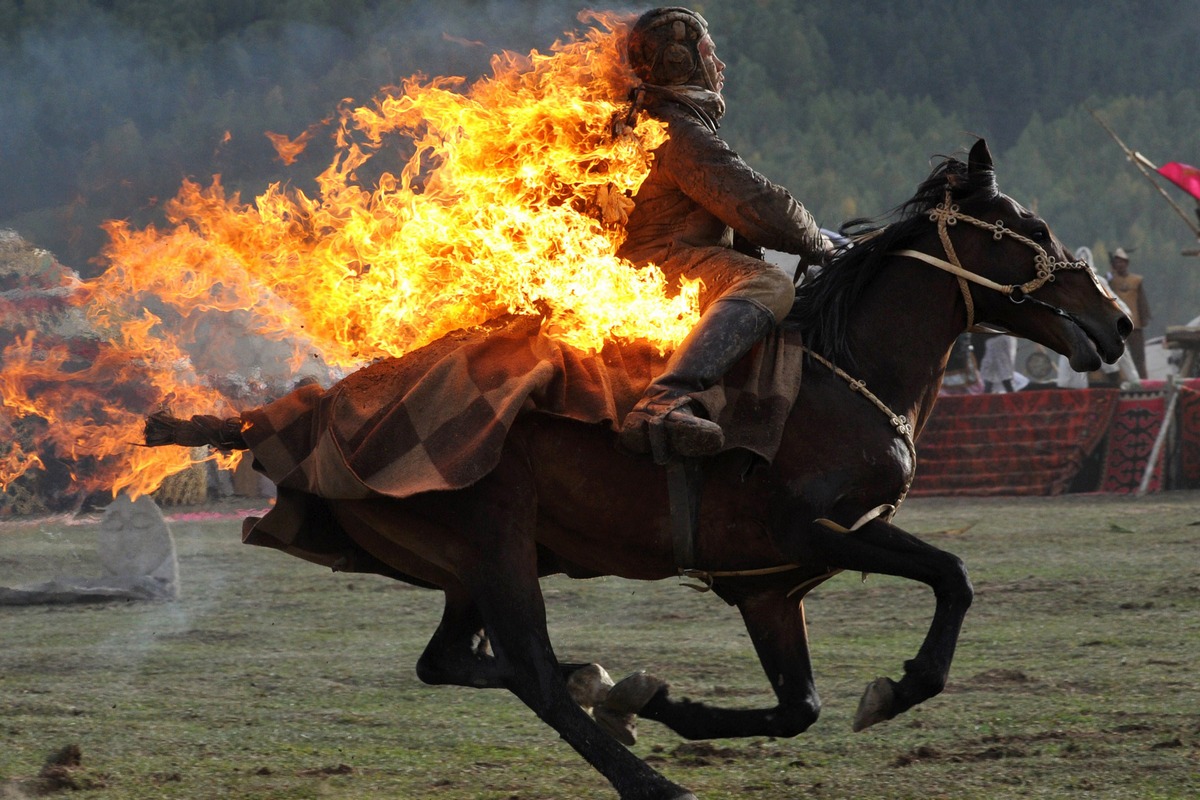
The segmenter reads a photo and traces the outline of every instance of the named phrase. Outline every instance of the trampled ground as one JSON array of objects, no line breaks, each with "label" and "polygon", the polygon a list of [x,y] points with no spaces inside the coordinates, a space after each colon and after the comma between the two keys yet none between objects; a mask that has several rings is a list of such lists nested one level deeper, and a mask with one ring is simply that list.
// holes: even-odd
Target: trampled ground
[{"label": "trampled ground", "polygon": [[[175,520],[183,596],[175,603],[0,608],[0,799],[82,787],[87,798],[356,798],[523,800],[615,798],[607,784],[514,698],[504,692],[423,686],[412,666],[440,617],[440,596],[373,577],[336,574],[282,554],[240,544],[236,518]],[[849,724],[862,688],[878,674],[895,676],[915,652],[933,609],[928,589],[891,578],[842,574],[805,601],[824,715],[807,733],[790,740],[756,739],[687,743],[655,723],[643,723],[635,751],[704,800],[740,798],[955,798],[1197,798],[1200,788],[1200,494],[1180,492],[1146,497],[1077,496],[1055,499],[909,500],[897,522],[967,560],[977,591],[947,692],[891,722],[854,735]],[[735,706],[762,706],[771,695],[734,608],[674,583],[550,579],[544,586],[557,650],[563,660],[601,662],[616,678],[643,668],[670,680],[674,693]],[[89,572],[96,526],[54,519],[0,524],[0,585]],[[72,746],[61,767],[40,778],[46,759]]]}]

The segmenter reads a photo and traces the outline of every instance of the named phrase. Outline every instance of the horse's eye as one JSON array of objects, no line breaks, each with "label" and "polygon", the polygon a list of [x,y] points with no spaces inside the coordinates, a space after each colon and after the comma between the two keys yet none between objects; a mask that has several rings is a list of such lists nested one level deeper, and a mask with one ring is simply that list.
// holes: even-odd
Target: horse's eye
[{"label": "horse's eye", "polygon": [[1048,229],[1044,226],[1038,226],[1031,232],[1030,237],[1033,240],[1040,243],[1048,241],[1050,237]]}]

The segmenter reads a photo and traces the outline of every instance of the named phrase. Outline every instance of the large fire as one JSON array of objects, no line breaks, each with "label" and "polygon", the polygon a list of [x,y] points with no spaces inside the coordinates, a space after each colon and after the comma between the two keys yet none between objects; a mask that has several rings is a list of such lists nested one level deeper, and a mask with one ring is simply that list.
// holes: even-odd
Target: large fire
[{"label": "large fire", "polygon": [[[224,189],[218,175],[206,187],[188,180],[166,208],[167,225],[136,230],[120,220],[109,222],[104,274],[77,287],[73,295],[104,342],[87,366],[70,365],[66,355],[26,337],[4,352],[2,435],[21,417],[45,420],[39,447],[52,447],[58,457],[89,465],[74,476],[80,488],[145,493],[190,462],[184,449],[137,447],[145,414],[166,405],[177,415],[238,412],[238,402],[212,374],[201,374],[185,347],[212,314],[241,314],[259,335],[296,342],[293,366],[314,357],[343,372],[381,356],[399,356],[458,328],[473,326],[506,313],[539,314],[546,333],[580,349],[596,350],[607,340],[648,339],[664,349],[680,341],[697,320],[697,284],[673,293],[657,269],[638,268],[615,257],[630,197],[648,172],[649,153],[667,134],[657,122],[643,118],[631,131],[617,124],[632,78],[619,52],[626,21],[614,15],[587,13],[588,31],[552,45],[550,53],[502,54],[493,58],[491,75],[470,84],[462,78],[411,78],[367,106],[343,108],[335,128],[336,156],[316,180],[315,197],[275,183],[249,204]],[[38,455],[13,444],[0,464],[0,486],[39,464]],[[271,134],[281,159],[294,161],[318,124],[295,139]],[[383,170],[375,160],[402,163],[400,170]]]}]

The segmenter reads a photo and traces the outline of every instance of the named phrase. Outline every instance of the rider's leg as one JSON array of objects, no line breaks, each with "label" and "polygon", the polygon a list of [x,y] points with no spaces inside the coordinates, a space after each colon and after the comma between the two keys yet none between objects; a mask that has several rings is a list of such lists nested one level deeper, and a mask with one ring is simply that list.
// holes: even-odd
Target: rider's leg
[{"label": "rider's leg", "polygon": [[721,380],[727,370],[751,349],[790,309],[795,289],[786,273],[770,265],[734,253],[740,262],[719,271],[717,279],[726,278],[726,283],[704,311],[697,325],[669,359],[665,371],[654,380],[624,421],[620,435],[621,445],[636,452],[654,452],[656,459],[663,462],[670,453],[683,456],[706,456],[718,452],[724,443],[723,431],[715,422],[697,416],[689,395],[707,389]]}]

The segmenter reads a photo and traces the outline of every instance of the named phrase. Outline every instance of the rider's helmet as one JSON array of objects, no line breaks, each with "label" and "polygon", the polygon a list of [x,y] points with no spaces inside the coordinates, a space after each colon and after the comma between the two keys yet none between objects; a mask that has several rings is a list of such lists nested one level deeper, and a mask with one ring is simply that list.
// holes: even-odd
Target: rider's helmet
[{"label": "rider's helmet", "polygon": [[707,58],[701,55],[700,43],[708,34],[708,24],[702,16],[684,7],[663,7],[647,11],[638,18],[628,35],[627,48],[629,63],[638,78],[647,83],[664,86],[693,85],[716,91],[715,79]]}]

